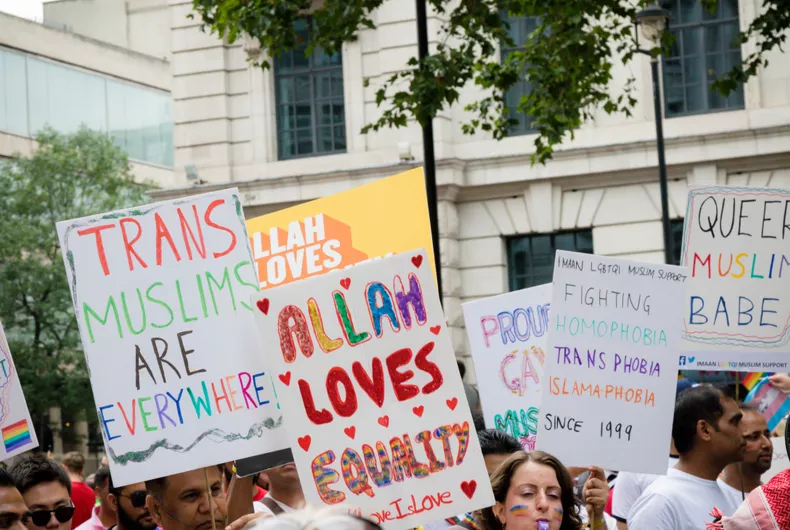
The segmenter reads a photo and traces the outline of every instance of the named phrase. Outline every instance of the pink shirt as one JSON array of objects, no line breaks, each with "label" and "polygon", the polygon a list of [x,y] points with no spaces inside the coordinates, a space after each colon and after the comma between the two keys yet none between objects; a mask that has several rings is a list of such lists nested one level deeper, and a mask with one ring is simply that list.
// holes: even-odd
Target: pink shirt
[{"label": "pink shirt", "polygon": [[102,523],[99,517],[100,506],[93,507],[92,513],[90,518],[75,529],[76,530],[106,530],[106,527]]}]

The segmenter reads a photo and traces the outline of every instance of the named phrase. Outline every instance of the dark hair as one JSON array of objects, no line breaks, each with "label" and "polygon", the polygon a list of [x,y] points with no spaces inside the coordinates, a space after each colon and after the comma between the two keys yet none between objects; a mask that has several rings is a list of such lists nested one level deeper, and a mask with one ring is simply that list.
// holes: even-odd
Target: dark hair
[{"label": "dark hair", "polygon": [[81,453],[74,451],[65,454],[62,461],[63,466],[67,469],[73,473],[82,474],[84,469],[85,459]]},{"label": "dark hair", "polygon": [[521,445],[517,439],[502,431],[491,429],[484,429],[478,432],[478,437],[483,456],[494,454],[511,454],[522,450]]},{"label": "dark hair", "polygon": [[[581,530],[582,522],[577,510],[577,502],[574,495],[573,482],[569,472],[561,462],[553,456],[541,451],[532,451],[528,453],[519,450],[508,458],[491,477],[491,484],[496,502],[504,504],[514,475],[520,467],[528,462],[532,462],[550,467],[555,471],[556,477],[561,489],[561,503],[564,512],[560,530]],[[480,511],[479,521],[484,530],[498,530],[502,528],[502,524],[495,515],[492,506]]]},{"label": "dark hair", "polygon": [[146,491],[147,489],[148,494],[161,499],[163,491],[166,485],[167,477],[159,477],[161,478],[152,479],[145,481]]},{"label": "dark hair", "polygon": [[466,368],[464,363],[460,360],[457,360],[457,362],[458,368],[462,379],[462,381],[464,377],[466,372]]},{"label": "dark hair", "polygon": [[4,488],[12,487],[16,488],[15,482],[12,476],[4,469],[0,469],[0,487],[6,487]]},{"label": "dark hair", "polygon": [[11,468],[11,474],[18,489],[23,494],[33,487],[43,483],[53,482],[57,482],[63,485],[71,496],[71,482],[65,470],[55,462],[49,459],[43,454],[33,454],[21,460]]},{"label": "dark hair", "polygon": [[94,476],[94,487],[103,488],[109,484],[110,478],[110,471],[109,467],[105,466],[101,466],[96,472]]},{"label": "dark hair", "polygon": [[672,436],[678,453],[682,455],[691,451],[695,440],[698,422],[702,420],[707,422],[715,428],[719,419],[723,416],[724,412],[721,400],[729,396],[719,388],[709,385],[700,385],[693,388],[688,389],[681,393],[676,401],[673,421]]},{"label": "dark hair", "polygon": [[479,411],[474,411],[471,413],[473,422],[475,429],[478,433],[483,430],[486,429],[483,415]]}]

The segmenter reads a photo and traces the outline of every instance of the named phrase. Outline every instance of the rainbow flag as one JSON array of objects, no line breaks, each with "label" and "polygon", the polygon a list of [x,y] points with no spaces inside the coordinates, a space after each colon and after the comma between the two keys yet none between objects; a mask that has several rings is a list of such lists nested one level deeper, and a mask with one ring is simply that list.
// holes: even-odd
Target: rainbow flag
[{"label": "rainbow flag", "polygon": [[769,430],[773,431],[781,421],[785,417],[790,413],[790,396],[773,386],[768,379],[762,379],[757,384],[749,393],[744,402],[752,402],[757,406],[758,410],[765,418],[767,422]]},{"label": "rainbow flag", "polygon": [[6,452],[9,453],[23,446],[32,442],[30,431],[26,420],[24,419],[7,427],[2,428],[2,434]]},{"label": "rainbow flag", "polygon": [[761,379],[769,377],[773,373],[763,372],[751,372],[746,375],[741,381],[744,387],[749,391],[753,389]]}]

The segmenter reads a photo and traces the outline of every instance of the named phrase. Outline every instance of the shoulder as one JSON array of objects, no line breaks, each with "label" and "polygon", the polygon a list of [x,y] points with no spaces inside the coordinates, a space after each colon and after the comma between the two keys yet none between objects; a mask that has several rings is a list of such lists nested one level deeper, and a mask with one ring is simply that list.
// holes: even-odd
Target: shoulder
[{"label": "shoulder", "polygon": [[268,515],[274,515],[273,513],[266,505],[259,501],[254,501],[253,504],[253,509],[254,513],[262,513]]},{"label": "shoulder", "polygon": [[671,529],[674,519],[675,512],[673,508],[674,504],[670,493],[665,491],[660,487],[655,487],[659,481],[656,481],[642,494],[632,507],[628,515],[628,525],[630,530],[653,529]]}]

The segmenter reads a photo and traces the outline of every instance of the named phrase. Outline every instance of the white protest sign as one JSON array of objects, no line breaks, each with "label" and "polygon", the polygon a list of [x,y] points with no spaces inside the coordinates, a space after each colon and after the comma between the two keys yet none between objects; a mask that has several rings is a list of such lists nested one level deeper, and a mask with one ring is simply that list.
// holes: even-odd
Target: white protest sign
[{"label": "white protest sign", "polygon": [[58,223],[57,227],[101,426],[115,484],[120,486],[287,447],[284,436],[276,436],[282,419],[274,397],[271,376],[266,369],[249,299],[258,289],[238,191],[231,189]]},{"label": "white protest sign", "polygon": [[761,479],[763,483],[767,483],[772,478],[781,472],[789,468],[790,468],[790,462],[788,458],[787,448],[784,437],[773,437],[771,439],[773,446],[773,455],[771,468],[762,475]]},{"label": "white protest sign", "polygon": [[687,286],[687,299],[683,306],[684,330],[680,365],[682,369],[737,371],[788,371],[790,366],[790,190],[711,186],[690,188],[685,225],[682,263],[688,267],[691,276]]},{"label": "white protest sign", "polygon": [[2,433],[3,443],[0,455],[0,462],[16,455],[38,447],[38,442],[26,403],[21,384],[6,338],[1,322],[0,325],[0,432]]},{"label": "white protest sign", "polygon": [[666,455],[669,450],[677,380],[677,364],[682,327],[677,315],[683,299],[687,272],[685,268],[561,251],[557,251],[554,267],[552,304],[545,369],[545,384],[541,405],[537,448],[555,454],[565,465],[576,466],[596,465],[608,469],[655,474],[666,474]]},{"label": "white protest sign", "polygon": [[469,339],[486,427],[506,432],[519,440],[526,451],[534,450],[537,431],[538,415],[540,404],[552,285],[547,284],[463,304],[467,335]]},{"label": "white protest sign", "polygon": [[287,418],[286,426],[307,503],[319,505],[345,505],[374,519],[386,528],[403,529],[493,505],[493,495],[452,348],[432,272],[425,250],[396,255],[267,290],[256,297],[257,319],[263,341],[276,346],[267,351],[268,360],[277,376],[276,387]]}]

